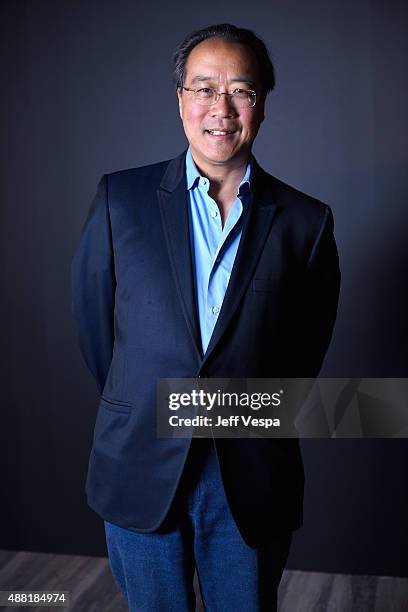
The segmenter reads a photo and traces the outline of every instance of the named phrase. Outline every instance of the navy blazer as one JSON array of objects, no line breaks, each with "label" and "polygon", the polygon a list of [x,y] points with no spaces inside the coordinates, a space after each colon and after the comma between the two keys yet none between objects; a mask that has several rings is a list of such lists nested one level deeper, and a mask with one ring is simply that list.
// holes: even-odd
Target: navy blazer
[{"label": "navy blazer", "polygon": [[[104,519],[128,529],[151,533],[161,525],[171,504],[192,440],[156,438],[156,382],[158,378],[208,377],[223,378],[317,377],[331,337],[337,309],[340,275],[330,207],[270,176],[254,161],[251,183],[251,198],[237,255],[219,317],[206,353],[202,354],[196,305],[184,153],[173,160],[102,176],[72,264],[73,311],[77,320],[81,350],[101,394],[86,485],[88,504]],[[281,529],[296,530],[302,523],[304,475],[298,439],[220,439],[214,440],[229,508],[244,539],[252,547],[259,546]]]}]

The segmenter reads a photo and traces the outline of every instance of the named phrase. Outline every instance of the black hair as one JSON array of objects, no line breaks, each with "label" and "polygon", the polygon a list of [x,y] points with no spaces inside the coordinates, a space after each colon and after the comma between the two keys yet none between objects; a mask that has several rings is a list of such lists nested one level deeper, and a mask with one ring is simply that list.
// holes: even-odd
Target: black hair
[{"label": "black hair", "polygon": [[261,80],[261,85],[265,95],[272,91],[275,85],[275,71],[265,43],[251,30],[240,28],[230,24],[217,24],[190,33],[177,48],[174,54],[173,61],[174,66],[173,75],[173,79],[177,88],[183,87],[184,83],[187,59],[193,48],[203,41],[209,38],[220,38],[226,41],[238,43],[248,46],[253,52],[257,59]]}]

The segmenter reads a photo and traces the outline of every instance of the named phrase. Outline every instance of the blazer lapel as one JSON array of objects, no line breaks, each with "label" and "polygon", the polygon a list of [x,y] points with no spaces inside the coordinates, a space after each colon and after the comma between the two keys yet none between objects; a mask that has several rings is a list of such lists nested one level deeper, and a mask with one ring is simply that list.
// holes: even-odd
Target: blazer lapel
[{"label": "blazer lapel", "polygon": [[188,195],[186,185],[185,162],[185,151],[183,154],[171,161],[167,168],[157,192],[163,227],[172,270],[174,278],[186,323],[195,345],[200,360],[202,359],[201,340],[199,329],[195,297],[194,271],[193,267],[189,221]]},{"label": "blazer lapel", "polygon": [[242,298],[253,275],[278,207],[273,194],[273,185],[268,176],[253,158],[253,178],[251,182],[254,186],[242,233],[240,243],[219,317],[206,352],[203,358],[195,295],[194,268],[191,245],[188,198],[185,168],[185,152],[169,163],[157,192],[163,227],[173,275],[186,323],[203,366],[222,337],[234,314]]},{"label": "blazer lapel", "polygon": [[253,181],[254,187],[246,217],[240,242],[221,310],[209,344],[205,353],[203,366],[221,338],[230,322],[241,300],[254,273],[255,268],[263,248],[277,210],[278,206],[273,197],[273,192],[268,183],[268,176],[253,158]]}]

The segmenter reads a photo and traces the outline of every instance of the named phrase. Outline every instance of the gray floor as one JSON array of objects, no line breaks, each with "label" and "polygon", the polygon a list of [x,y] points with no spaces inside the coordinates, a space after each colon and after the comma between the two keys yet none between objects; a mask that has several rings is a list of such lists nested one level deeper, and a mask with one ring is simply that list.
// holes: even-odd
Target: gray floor
[{"label": "gray floor", "polygon": [[[113,580],[107,559],[103,558],[24,552],[0,551],[0,590],[37,590],[41,589],[65,591],[70,591],[70,607],[0,607],[4,611],[28,610],[42,612],[46,610],[81,612],[127,612],[127,607]],[[361,576],[292,571],[285,571],[279,589],[280,612],[408,612],[408,578],[400,578]],[[197,612],[203,611],[197,587],[198,601]]]}]

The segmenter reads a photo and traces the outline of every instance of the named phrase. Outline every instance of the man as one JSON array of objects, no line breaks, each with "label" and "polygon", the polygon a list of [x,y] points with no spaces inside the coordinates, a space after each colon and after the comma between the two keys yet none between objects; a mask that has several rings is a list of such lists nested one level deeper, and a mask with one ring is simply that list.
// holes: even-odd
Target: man
[{"label": "man", "polygon": [[250,31],[223,24],[192,33],[175,53],[175,76],[180,115],[190,147],[174,160],[103,176],[90,211],[73,264],[73,308],[78,321],[81,348],[101,394],[87,481],[88,504],[104,519],[111,569],[132,611],[195,610],[193,575],[196,567],[205,609],[209,612],[276,610],[277,589],[289,551],[292,532],[302,525],[303,468],[297,439],[159,439],[156,434],[156,383],[159,378],[210,377],[316,377],[332,334],[337,309],[339,274],[331,211],[327,206],[268,175],[257,163],[250,150],[264,117],[265,97],[274,87],[274,72],[265,45]]}]

